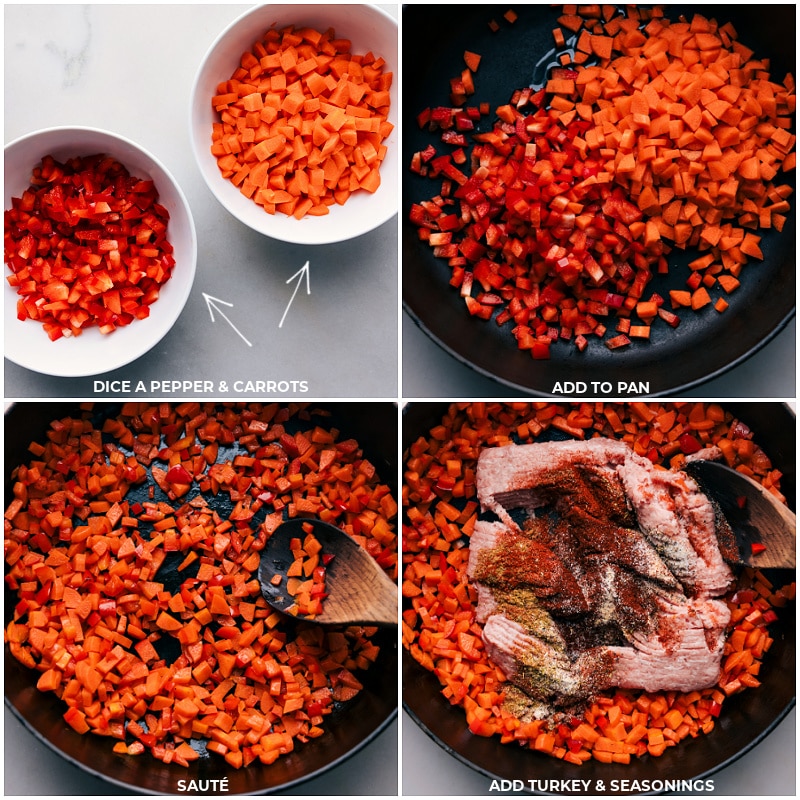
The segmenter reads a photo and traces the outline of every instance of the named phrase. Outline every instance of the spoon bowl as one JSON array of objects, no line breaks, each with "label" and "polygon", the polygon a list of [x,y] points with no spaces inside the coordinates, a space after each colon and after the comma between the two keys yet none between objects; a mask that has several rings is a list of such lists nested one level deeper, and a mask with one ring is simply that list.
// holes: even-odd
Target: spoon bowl
[{"label": "spoon bowl", "polygon": [[786,505],[758,483],[746,475],[718,462],[698,460],[687,463],[686,470],[718,506],[734,535],[739,563],[758,568],[777,568],[796,569],[796,516]]},{"label": "spoon bowl", "polygon": [[325,576],[326,595],[323,601],[321,613],[303,618],[317,623],[334,625],[398,625],[398,600],[397,587],[371,555],[340,528],[317,519],[295,518],[282,523],[269,537],[262,552],[258,575],[263,595],[270,605],[285,614],[295,602],[287,590],[287,571],[295,559],[291,546],[293,539],[303,541],[310,530],[322,547],[321,554],[326,557]]}]

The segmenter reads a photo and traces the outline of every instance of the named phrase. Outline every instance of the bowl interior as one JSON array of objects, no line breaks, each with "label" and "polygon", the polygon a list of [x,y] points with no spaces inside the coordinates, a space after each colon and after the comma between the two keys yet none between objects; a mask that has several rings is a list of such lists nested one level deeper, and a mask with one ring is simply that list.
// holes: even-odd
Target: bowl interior
[{"label": "bowl interior", "polygon": [[[52,694],[36,690],[37,674],[22,665],[5,649],[5,701],[32,734],[80,768],[111,783],[149,793],[171,795],[179,791],[178,781],[227,779],[230,794],[257,793],[285,788],[317,776],[348,758],[384,730],[396,715],[398,662],[396,629],[382,629],[376,640],[382,651],[372,668],[358,674],[365,687],[352,701],[341,705],[325,720],[325,734],[296,747],[295,751],[267,766],[255,761],[246,769],[232,770],[218,757],[200,758],[187,768],[162,763],[146,755],[136,758],[122,758],[112,752],[112,742],[104,737],[76,734],[63,720],[65,706]],[[393,403],[370,403],[368,408],[356,403],[331,403],[324,406],[330,417],[319,420],[319,425],[340,430],[343,438],[355,438],[364,448],[366,456],[396,496],[397,408]],[[78,404],[50,403],[15,403],[5,416],[7,470],[3,479],[7,497],[11,495],[10,471],[14,466],[31,460],[27,448],[32,440],[41,440],[51,420],[80,415]],[[116,404],[96,404],[94,422],[100,425],[104,416],[116,413]],[[5,606],[7,624],[16,601],[6,589]]]},{"label": "bowl interior", "polygon": [[162,287],[159,298],[151,307],[149,317],[119,328],[110,335],[103,335],[97,327],[89,328],[79,336],[50,341],[41,324],[30,320],[20,322],[16,315],[17,292],[4,281],[4,310],[5,354],[11,361],[29,369],[54,376],[76,377],[102,373],[128,364],[149,350],[166,335],[182,311],[192,286],[196,267],[197,246],[194,224],[186,199],[173,178],[162,164],[129,140],[104,131],[88,128],[53,128],[25,136],[10,143],[5,149],[4,209],[10,208],[12,197],[18,197],[30,184],[31,171],[47,154],[59,159],[103,153],[117,158],[132,175],[153,180],[159,192],[159,201],[170,213],[168,237],[173,246],[176,263],[172,276]]},{"label": "bowl interior", "polygon": [[[212,44],[199,69],[192,92],[190,121],[192,146],[202,175],[211,191],[232,215],[258,232],[283,241],[306,244],[324,244],[346,240],[370,231],[391,218],[397,212],[399,181],[399,148],[397,71],[398,57],[397,22],[382,10],[368,5],[332,5],[269,5],[257,7],[238,18]],[[210,151],[212,124],[217,119],[210,103],[218,84],[228,79],[238,66],[241,57],[269,28],[289,25],[312,27],[323,31],[334,27],[337,36],[351,40],[353,53],[364,54],[370,51],[386,61],[386,70],[394,73],[389,120],[396,128],[386,141],[388,152],[380,168],[381,185],[374,194],[361,191],[354,193],[343,206],[333,205],[328,215],[298,220],[283,214],[270,215],[221,175],[216,160]]]}]

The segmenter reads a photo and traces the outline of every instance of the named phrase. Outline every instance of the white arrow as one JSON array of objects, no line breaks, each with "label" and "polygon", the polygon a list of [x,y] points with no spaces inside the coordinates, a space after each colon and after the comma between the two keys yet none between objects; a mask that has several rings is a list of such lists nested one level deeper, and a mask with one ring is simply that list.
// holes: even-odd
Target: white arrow
[{"label": "white arrow", "polygon": [[310,263],[307,261],[302,268],[286,281],[287,284],[296,278],[298,278],[297,284],[286,308],[279,324],[279,328],[281,328],[299,288],[303,281],[303,277],[305,276],[306,282],[306,291],[307,295],[310,295]]},{"label": "white arrow", "polygon": [[239,331],[233,323],[221,309],[216,306],[217,303],[233,308],[233,304],[213,297],[204,292],[203,291],[203,296],[207,303],[212,323],[215,322],[215,311],[224,319],[243,340],[249,347],[252,347],[252,343],[246,339],[244,335]]}]

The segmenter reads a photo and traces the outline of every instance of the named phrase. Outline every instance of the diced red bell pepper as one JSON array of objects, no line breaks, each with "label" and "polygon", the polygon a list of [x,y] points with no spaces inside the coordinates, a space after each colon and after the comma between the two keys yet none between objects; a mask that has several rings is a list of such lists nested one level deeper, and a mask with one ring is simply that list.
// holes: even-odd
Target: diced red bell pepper
[{"label": "diced red bell pepper", "polygon": [[683,433],[679,438],[678,442],[681,450],[685,455],[690,455],[696,453],[702,449],[702,445],[696,437],[689,433]]},{"label": "diced red bell pepper", "polygon": [[166,476],[167,482],[174,484],[191,484],[193,479],[191,475],[182,464],[176,464],[167,471]]},{"label": "diced red bell pepper", "polygon": [[[4,254],[6,263],[12,273],[8,282],[22,298],[16,313],[20,320],[38,320],[52,341],[67,335],[75,336],[93,325],[106,334],[149,314],[148,306],[158,299],[158,288],[170,278],[174,266],[173,249],[166,236],[169,213],[157,201],[158,195],[153,181],[133,179],[120,162],[102,155],[72,158],[62,163],[47,155],[33,171],[30,186],[5,212]],[[132,287],[137,294],[125,294]]]}]

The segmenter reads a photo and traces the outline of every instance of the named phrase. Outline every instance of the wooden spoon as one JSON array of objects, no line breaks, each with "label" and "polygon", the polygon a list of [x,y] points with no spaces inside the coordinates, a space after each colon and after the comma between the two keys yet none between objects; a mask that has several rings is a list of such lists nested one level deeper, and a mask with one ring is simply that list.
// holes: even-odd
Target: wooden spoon
[{"label": "wooden spoon", "polygon": [[[338,527],[316,519],[296,518],[283,523],[271,534],[262,552],[258,575],[264,597],[271,606],[283,612],[295,602],[286,590],[286,573],[294,559],[290,547],[291,540],[295,538],[304,539],[307,534],[304,525],[313,524],[313,534],[322,546],[322,553],[333,557],[326,566],[325,582],[327,595],[323,602],[323,612],[309,619],[314,622],[328,624],[398,625],[398,600],[397,587],[369,553]],[[278,586],[270,582],[276,574],[283,577]]]},{"label": "wooden spoon", "polygon": [[796,516],[792,511],[758,483],[747,476],[725,465],[714,461],[696,460],[686,464],[685,469],[700,485],[710,498],[716,502],[734,534],[740,563],[759,568],[781,568],[796,569]]}]

